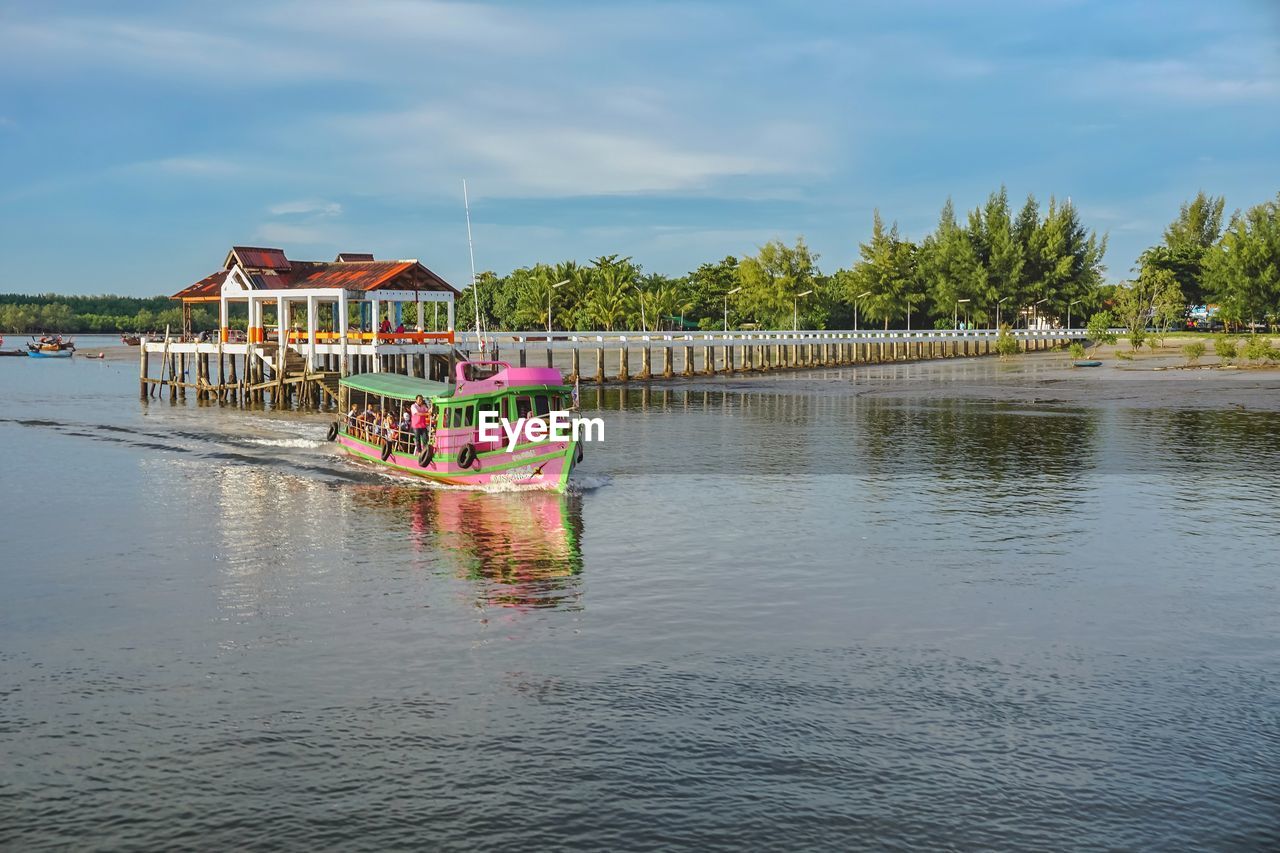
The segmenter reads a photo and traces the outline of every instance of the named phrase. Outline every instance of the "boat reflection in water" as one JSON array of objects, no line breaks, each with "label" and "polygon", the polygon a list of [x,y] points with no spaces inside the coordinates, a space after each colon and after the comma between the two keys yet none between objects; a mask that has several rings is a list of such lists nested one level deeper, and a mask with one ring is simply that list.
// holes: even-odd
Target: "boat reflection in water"
[{"label": "boat reflection in water", "polygon": [[581,495],[538,491],[492,492],[458,489],[404,488],[370,490],[365,497],[387,509],[388,504],[407,512],[412,545],[418,552],[431,552],[431,563],[448,565],[453,576],[474,582],[480,607],[577,608],[581,606],[580,576],[583,568]]}]

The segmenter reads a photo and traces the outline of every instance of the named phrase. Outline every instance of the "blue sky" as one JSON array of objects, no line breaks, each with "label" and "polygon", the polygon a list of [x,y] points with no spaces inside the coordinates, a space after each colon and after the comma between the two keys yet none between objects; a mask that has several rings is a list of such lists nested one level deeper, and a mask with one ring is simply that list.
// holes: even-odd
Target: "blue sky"
[{"label": "blue sky", "polygon": [[1273,198],[1280,189],[1280,1],[1142,2],[1135,0],[906,0],[834,3],[445,3],[402,0],[256,0],[250,3],[8,3],[0,2],[0,291],[171,293],[218,267],[230,244],[279,246],[296,259],[329,259],[339,251],[371,251],[380,257],[416,257],[459,286],[469,279],[460,179],[469,180],[478,267],[502,272],[541,260],[628,254],[651,270],[678,275],[707,260],[751,252],[766,239],[806,237],[828,271],[851,264],[877,207],[912,237],[930,230],[946,197],[969,209],[1003,182],[1017,205],[1026,194],[1070,196],[1090,226],[1110,235],[1109,278],[1119,279],[1198,188],[1227,195],[1228,210]]}]

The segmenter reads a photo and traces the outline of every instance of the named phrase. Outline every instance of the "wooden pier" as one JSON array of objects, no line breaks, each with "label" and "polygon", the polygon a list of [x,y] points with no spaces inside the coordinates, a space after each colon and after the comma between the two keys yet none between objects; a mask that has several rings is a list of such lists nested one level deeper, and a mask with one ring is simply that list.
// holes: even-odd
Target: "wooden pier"
[{"label": "wooden pier", "polygon": [[[622,332],[491,333],[479,338],[473,333],[383,335],[354,332],[345,337],[289,336],[283,347],[276,341],[236,343],[144,339],[140,346],[140,393],[143,398],[185,399],[189,391],[198,401],[324,409],[346,408],[337,379],[354,373],[389,372],[444,381],[456,359],[502,360],[518,366],[543,364],[563,370],[571,381],[604,384],[637,382],[650,383],[698,377],[888,364],[937,359],[979,357],[995,353],[997,330],[929,330],[925,331],[819,331],[674,333]],[[1023,352],[1045,351],[1085,338],[1085,330],[1035,329],[1011,332]]]}]

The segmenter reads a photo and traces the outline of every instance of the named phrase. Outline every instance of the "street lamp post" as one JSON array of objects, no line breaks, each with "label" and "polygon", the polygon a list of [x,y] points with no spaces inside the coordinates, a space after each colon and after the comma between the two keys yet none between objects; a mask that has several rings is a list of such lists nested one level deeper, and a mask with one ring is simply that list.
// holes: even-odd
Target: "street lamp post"
[{"label": "street lamp post", "polygon": [[548,313],[547,330],[550,335],[552,329],[552,291],[568,284],[571,280],[564,280],[550,285],[548,289]]},{"label": "street lamp post", "polygon": [[869,290],[858,295],[855,299],[854,332],[859,331],[858,318],[858,312],[860,300],[871,294]]},{"label": "street lamp post", "polygon": [[1001,323],[1000,305],[1011,297],[1007,296],[997,301],[997,325],[996,323],[997,330],[999,330]]},{"label": "street lamp post", "polygon": [[956,304],[953,311],[953,330],[959,330],[958,319],[959,305],[962,303],[967,303],[972,301],[968,298],[956,300]]},{"label": "street lamp post", "polygon": [[1078,303],[1082,301],[1082,299],[1078,299],[1073,301],[1068,304],[1068,310],[1067,327],[1068,331],[1072,328],[1071,321],[1071,307]]},{"label": "street lamp post", "polygon": [[793,333],[798,331],[798,299],[812,294],[813,290],[808,290],[795,295],[793,302]]},{"label": "street lamp post", "polygon": [[[1033,308],[1032,315],[1029,322],[1038,324],[1038,315],[1037,306],[1045,302],[1049,299],[1047,297],[1039,300],[1033,303]],[[1027,329],[1031,329],[1029,325]]]},{"label": "street lamp post", "polygon": [[735,294],[741,290],[741,286],[728,291],[724,295],[724,331],[728,332],[727,311],[727,304],[729,295]]}]

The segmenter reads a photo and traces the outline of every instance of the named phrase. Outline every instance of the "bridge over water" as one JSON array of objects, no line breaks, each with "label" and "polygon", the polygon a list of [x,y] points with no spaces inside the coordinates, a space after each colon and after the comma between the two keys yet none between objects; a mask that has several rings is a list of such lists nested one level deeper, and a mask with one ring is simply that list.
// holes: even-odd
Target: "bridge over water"
[{"label": "bridge over water", "polygon": [[[458,359],[507,361],[524,367],[532,361],[563,369],[572,381],[598,382],[662,381],[694,376],[984,356],[996,352],[997,329],[953,329],[949,330],[823,330],[692,332],[611,331],[603,332],[486,332],[406,333],[288,334],[282,345],[278,338],[254,342],[209,342],[168,339],[143,341],[140,346],[140,390],[142,397],[194,393],[198,399],[324,407],[341,404],[337,378],[354,373],[384,371],[437,379],[452,375],[451,363]],[[1085,329],[1044,329],[1012,330],[1022,352],[1048,350],[1085,338]],[[152,357],[159,357],[159,371],[152,372]]]}]

